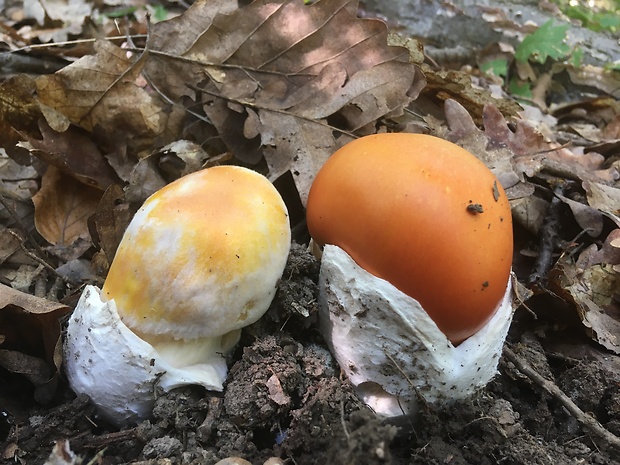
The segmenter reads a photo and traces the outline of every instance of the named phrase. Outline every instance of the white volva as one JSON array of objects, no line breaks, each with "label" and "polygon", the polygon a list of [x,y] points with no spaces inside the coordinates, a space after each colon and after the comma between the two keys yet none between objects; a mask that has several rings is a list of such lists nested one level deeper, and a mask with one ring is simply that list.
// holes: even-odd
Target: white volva
[{"label": "white volva", "polygon": [[337,246],[326,245],[323,252],[319,285],[321,330],[338,362],[355,387],[359,397],[377,413],[387,417],[416,414],[420,396],[426,403],[440,403],[467,397],[488,383],[495,374],[506,336],[512,320],[513,310],[511,303],[511,280],[494,316],[481,330],[455,347],[439,329],[416,300],[405,294],[386,281],[376,277],[358,266],[348,254]]},{"label": "white volva", "polygon": [[100,297],[100,290],[94,286],[87,286],[69,322],[65,347],[65,369],[70,385],[75,392],[88,394],[97,405],[102,416],[116,425],[132,423],[148,417],[152,410],[158,385],[165,391],[184,385],[195,384],[211,390],[220,391],[228,369],[223,355],[237,342],[238,330],[233,337],[221,339],[211,339],[213,356],[204,362],[180,368],[173,367],[155,348],[132,332],[119,317],[114,300],[103,302]]}]

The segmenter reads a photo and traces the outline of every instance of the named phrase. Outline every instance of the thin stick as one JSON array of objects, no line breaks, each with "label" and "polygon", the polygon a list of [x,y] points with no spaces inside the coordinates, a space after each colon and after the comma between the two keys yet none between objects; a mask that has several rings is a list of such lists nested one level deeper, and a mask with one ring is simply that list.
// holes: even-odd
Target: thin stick
[{"label": "thin stick", "polygon": [[615,435],[605,428],[593,417],[584,412],[554,383],[546,379],[537,372],[524,360],[506,346],[503,352],[504,356],[516,366],[518,370],[529,378],[560,402],[569,412],[573,416],[585,427],[610,446],[620,450],[620,439]]}]

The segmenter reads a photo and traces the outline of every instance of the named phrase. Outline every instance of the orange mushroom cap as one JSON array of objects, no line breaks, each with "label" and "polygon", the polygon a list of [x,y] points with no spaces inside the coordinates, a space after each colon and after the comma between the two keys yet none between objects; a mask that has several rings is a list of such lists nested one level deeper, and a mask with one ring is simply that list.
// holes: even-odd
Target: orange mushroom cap
[{"label": "orange mushroom cap", "polygon": [[342,248],[366,271],[388,281],[400,290],[418,301],[444,334],[454,343],[458,344],[481,329],[492,316],[506,291],[511,269],[513,242],[510,204],[498,180],[482,162],[461,147],[433,136],[401,133],[390,133],[363,137],[344,146],[329,158],[316,177],[310,191],[307,206],[308,227],[313,239],[322,245],[331,244]]}]

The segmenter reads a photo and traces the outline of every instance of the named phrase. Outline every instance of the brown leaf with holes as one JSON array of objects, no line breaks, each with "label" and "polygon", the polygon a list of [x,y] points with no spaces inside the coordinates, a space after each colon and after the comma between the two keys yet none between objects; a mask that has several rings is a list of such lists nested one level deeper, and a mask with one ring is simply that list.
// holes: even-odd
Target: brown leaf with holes
[{"label": "brown leaf with holes", "polygon": [[70,246],[79,239],[85,240],[90,238],[87,222],[88,218],[95,212],[102,194],[100,190],[84,185],[73,178],[50,166],[43,177],[41,189],[33,197],[35,208],[35,225],[40,234],[51,244],[61,246]]}]

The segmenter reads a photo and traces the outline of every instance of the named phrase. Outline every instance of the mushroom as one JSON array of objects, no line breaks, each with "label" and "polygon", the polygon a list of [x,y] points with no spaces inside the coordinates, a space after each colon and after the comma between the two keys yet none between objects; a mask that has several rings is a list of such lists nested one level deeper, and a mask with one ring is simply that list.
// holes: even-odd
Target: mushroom
[{"label": "mushroom", "polygon": [[489,381],[494,374],[512,316],[511,296],[512,228],[510,204],[499,182],[490,170],[472,154],[450,142],[429,135],[389,133],[363,137],[346,145],[329,158],[314,180],[307,202],[307,224],[313,240],[324,246],[320,279],[320,300],[322,330],[338,361],[361,395],[375,410],[389,417],[414,412],[419,393],[429,402],[465,397]]},{"label": "mushroom", "polygon": [[149,197],[133,218],[122,239],[102,290],[88,285],[69,321],[65,349],[66,373],[74,392],[88,394],[105,418],[119,425],[138,421],[150,416],[157,386],[167,390],[186,384],[198,384],[210,390],[221,391],[227,372],[225,357],[239,340],[241,328],[258,320],[270,305],[286,262],[290,246],[290,229],[287,210],[280,195],[266,178],[251,170],[234,166],[219,166],[193,173],[168,185]]}]

